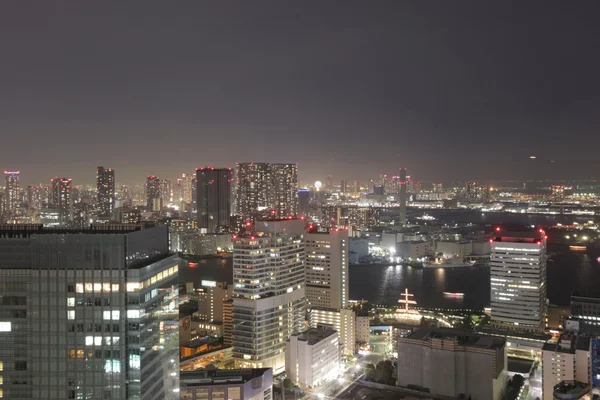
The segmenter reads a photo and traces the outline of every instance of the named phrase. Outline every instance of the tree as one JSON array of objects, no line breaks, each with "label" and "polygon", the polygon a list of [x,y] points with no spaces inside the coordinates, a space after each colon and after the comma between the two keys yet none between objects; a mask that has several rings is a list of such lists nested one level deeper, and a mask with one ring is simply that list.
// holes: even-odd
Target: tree
[{"label": "tree", "polygon": [[374,379],[376,374],[375,366],[372,364],[367,364],[364,369],[365,375],[367,378],[371,378]]},{"label": "tree", "polygon": [[385,384],[393,384],[393,366],[391,360],[383,360],[378,363],[376,367],[377,377],[379,382]]},{"label": "tree", "polygon": [[284,389],[290,391],[294,389],[294,385],[291,379],[287,378],[286,377],[283,381],[283,385]]},{"label": "tree", "polygon": [[519,374],[515,374],[512,379],[511,382],[511,387],[515,388],[517,390],[524,384],[525,380],[523,376]]}]

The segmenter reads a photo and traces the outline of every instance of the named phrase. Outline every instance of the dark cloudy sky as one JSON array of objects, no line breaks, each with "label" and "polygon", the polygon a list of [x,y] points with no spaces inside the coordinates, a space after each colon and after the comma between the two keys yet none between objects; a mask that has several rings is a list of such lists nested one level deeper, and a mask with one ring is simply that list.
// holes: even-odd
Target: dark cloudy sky
[{"label": "dark cloudy sky", "polygon": [[331,173],[337,179],[365,179],[383,172],[391,174],[400,166],[406,166],[417,179],[430,180],[600,176],[598,154],[600,136],[600,1],[396,1],[257,1],[43,1],[7,0],[0,3],[0,169],[21,169],[24,183],[44,182],[56,174],[72,177],[76,183],[92,183],[97,164],[116,168],[119,183],[141,182],[148,174],[172,177],[203,165],[231,166],[237,161],[299,162],[302,178],[310,181]]}]

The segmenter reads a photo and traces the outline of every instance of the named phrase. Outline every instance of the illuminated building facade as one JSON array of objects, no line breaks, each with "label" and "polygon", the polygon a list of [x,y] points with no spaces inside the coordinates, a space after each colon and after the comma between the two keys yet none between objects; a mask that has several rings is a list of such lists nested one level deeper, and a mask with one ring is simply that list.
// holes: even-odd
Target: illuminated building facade
[{"label": "illuminated building facade", "polygon": [[399,191],[400,189],[400,210],[399,221],[400,225],[406,225],[407,221],[406,209],[407,201],[407,172],[406,168],[400,168]]},{"label": "illuminated building facade", "polygon": [[172,195],[171,190],[172,192],[171,181],[168,179],[161,179],[160,182],[160,196],[162,203],[164,207],[172,201]]},{"label": "illuminated building facade", "polygon": [[27,203],[28,211],[33,212],[37,212],[43,207],[45,200],[43,199],[45,190],[41,186],[29,185],[27,191]]},{"label": "illuminated building facade", "polygon": [[546,304],[546,237],[544,231],[540,230],[520,231],[510,231],[503,228],[497,227],[491,240],[491,253],[490,257],[491,273],[491,313],[492,322],[496,324],[517,329],[534,330],[543,329],[545,324]]},{"label": "illuminated building facade", "polygon": [[270,202],[271,215],[277,218],[294,217],[298,216],[298,174],[297,164],[270,164]]},{"label": "illuminated building facade", "polygon": [[195,183],[195,177],[190,174],[182,174],[182,177],[177,180],[181,183],[182,191],[182,199],[184,203],[188,204],[192,204],[192,188]]},{"label": "illuminated building facade", "polygon": [[246,219],[253,219],[265,213],[269,206],[270,167],[268,163],[238,163],[236,166],[236,214]]},{"label": "illuminated building facade", "polygon": [[268,216],[278,218],[282,218],[290,216],[294,217],[298,216],[298,187],[297,164],[242,163],[237,163],[236,168],[236,214],[247,220]]},{"label": "illuminated building facade", "polygon": [[310,198],[311,192],[307,189],[303,188],[298,190],[298,216],[301,217],[306,217],[307,215],[310,202]]},{"label": "illuminated building facade", "polygon": [[12,216],[18,214],[19,209],[21,205],[19,199],[19,193],[20,189],[19,184],[20,171],[4,171],[5,179],[5,193],[4,200],[5,204],[4,209],[6,214]]},{"label": "illuminated building facade", "polygon": [[147,177],[145,192],[146,190],[146,206],[148,211],[160,211],[162,207],[161,191],[160,178],[152,175]]},{"label": "illuminated building facade", "polygon": [[542,349],[542,372],[543,400],[568,399],[578,399],[584,397],[574,396],[557,397],[555,393],[557,386],[564,382],[577,382],[581,384],[582,391],[581,395],[589,393],[591,389],[591,371],[590,352],[592,349],[590,337],[574,335],[563,335],[556,341],[546,343]]},{"label": "illuminated building facade", "polygon": [[115,170],[111,168],[105,168],[101,166],[97,168],[97,178],[96,182],[97,194],[98,208],[101,216],[111,216],[114,208],[115,200]]},{"label": "illuminated building facade", "polygon": [[71,179],[62,177],[62,178],[56,177],[51,180],[51,208],[57,210],[59,216],[58,221],[59,225],[66,225],[71,221],[72,215],[72,207],[73,203],[72,198],[72,183]]},{"label": "illuminated building facade", "polygon": [[273,382],[273,371],[269,368],[262,368],[258,369],[226,370],[208,370],[182,371],[180,375],[181,384],[180,399],[185,400],[273,400],[273,394],[272,388]]},{"label": "illuminated building facade", "polygon": [[285,345],[289,336],[303,330],[306,310],[304,252],[304,225],[301,219],[258,220],[253,234],[234,239],[233,262],[233,354],[241,368],[273,368],[275,374],[283,372],[285,367]]},{"label": "illuminated building facade", "polygon": [[210,233],[216,233],[219,227],[228,226],[230,222],[231,210],[231,192],[232,172],[229,168],[216,169],[212,167],[205,167],[196,170],[196,178],[197,214],[198,228],[203,229]]},{"label": "illuminated building facade", "polygon": [[311,388],[319,385],[326,380],[336,378],[340,372],[341,360],[341,356],[338,332],[327,327],[318,327],[316,328],[311,328],[301,333],[291,335],[286,344],[285,357],[286,355],[286,365],[285,369],[287,377],[295,384],[303,388]]},{"label": "illuminated building facade", "polygon": [[43,228],[38,225],[2,225],[0,229],[0,298],[2,312],[0,320],[0,385],[4,398],[61,400],[76,399],[148,400],[169,399],[178,387],[178,272],[181,260],[168,252],[168,234],[166,226],[147,229],[106,225],[95,226],[91,229],[77,230],[58,228]]},{"label": "illuminated building facade", "polygon": [[306,285],[306,298],[310,305],[315,307],[339,309],[347,307],[349,298],[348,269],[349,260],[348,255],[348,230],[333,228],[323,232],[312,230],[305,234],[305,263]]}]

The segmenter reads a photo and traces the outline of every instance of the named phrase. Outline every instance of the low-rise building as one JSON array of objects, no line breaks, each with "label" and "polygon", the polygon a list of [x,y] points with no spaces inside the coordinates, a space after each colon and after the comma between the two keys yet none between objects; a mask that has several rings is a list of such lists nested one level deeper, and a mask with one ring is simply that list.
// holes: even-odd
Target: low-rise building
[{"label": "low-rise building", "polygon": [[546,343],[542,350],[542,368],[543,400],[554,400],[554,387],[564,381],[576,381],[585,384],[590,384],[591,380],[591,365],[590,356],[591,344],[590,337],[579,335],[566,334],[561,336],[558,341]]},{"label": "low-rise building", "polygon": [[473,400],[500,400],[507,381],[507,361],[505,348],[506,339],[480,335],[471,331],[443,328],[420,328],[404,337],[399,337],[397,346],[399,363],[397,369],[397,384],[401,386],[414,385],[428,389],[434,394],[456,397],[462,394]]},{"label": "low-rise building", "polygon": [[340,343],[342,346],[344,356],[353,356],[356,352],[356,340],[355,336],[356,332],[355,327],[355,312],[351,309],[336,309],[314,308],[311,311],[311,324],[313,327],[322,326],[330,326],[331,328],[339,333]]},{"label": "low-rise building", "polygon": [[398,242],[396,245],[396,256],[400,257],[405,260],[415,260],[426,256],[427,252],[427,242],[423,241],[406,241],[404,242]]},{"label": "low-rise building", "polygon": [[263,368],[259,369],[225,370],[207,370],[185,371],[180,371],[180,400],[222,400],[226,399],[237,400],[271,400],[273,397],[272,393],[273,377],[272,369],[268,368]]},{"label": "low-rise building", "polygon": [[285,369],[287,376],[291,379],[294,384],[304,388],[311,388],[320,385],[324,380],[335,378],[340,371],[341,359],[341,350],[338,332],[327,327],[320,326],[317,328],[311,328],[304,332],[290,336],[286,344],[285,359]]},{"label": "low-rise building", "polygon": [[355,327],[356,325],[356,330],[355,337],[356,343],[361,344],[368,344],[370,341],[370,320],[368,314],[361,314],[356,316]]}]

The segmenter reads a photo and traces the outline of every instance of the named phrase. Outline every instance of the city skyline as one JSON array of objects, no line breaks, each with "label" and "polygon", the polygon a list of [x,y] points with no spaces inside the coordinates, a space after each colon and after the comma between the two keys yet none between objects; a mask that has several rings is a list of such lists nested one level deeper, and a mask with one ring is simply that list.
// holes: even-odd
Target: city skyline
[{"label": "city skyline", "polygon": [[[175,8],[151,0],[142,7],[120,4],[118,14],[105,4],[2,4],[0,45],[8,62],[0,66],[6,85],[1,107],[4,113],[0,126],[12,145],[0,148],[2,168],[28,170],[23,183],[47,182],[48,174],[71,177],[74,182],[91,182],[86,166],[109,165],[119,171],[121,183],[131,183],[148,174],[174,176],[201,165],[233,166],[236,161],[299,162],[302,180],[314,181],[324,174],[359,180],[402,166],[419,173],[419,180],[490,179],[596,176],[594,151],[600,140],[596,132],[598,125],[599,58],[596,54],[600,33],[594,17],[600,10],[597,2],[580,2],[576,8],[557,1],[523,4],[517,10],[508,3],[486,4],[471,1],[430,7],[423,3],[381,2],[381,7],[370,7],[362,2],[318,4],[318,8],[265,1],[249,4],[196,4]],[[194,152],[177,151],[168,166],[155,167],[165,147],[194,148]],[[128,15],[143,15],[133,22]],[[476,164],[478,176],[470,176]]]}]

